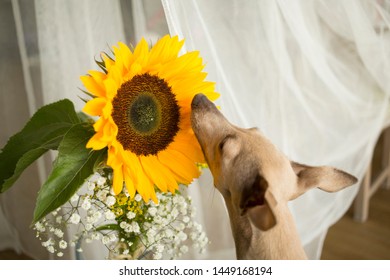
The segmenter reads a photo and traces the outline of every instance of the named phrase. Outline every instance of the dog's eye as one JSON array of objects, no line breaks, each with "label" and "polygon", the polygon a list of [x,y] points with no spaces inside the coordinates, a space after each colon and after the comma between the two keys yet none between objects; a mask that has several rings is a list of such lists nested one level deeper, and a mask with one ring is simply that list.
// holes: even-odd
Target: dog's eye
[{"label": "dog's eye", "polygon": [[222,152],[225,145],[228,141],[234,138],[236,138],[232,135],[227,135],[219,144],[219,150]]},{"label": "dog's eye", "polygon": [[225,140],[226,138],[220,142],[219,146],[219,150],[222,151],[226,141]]}]

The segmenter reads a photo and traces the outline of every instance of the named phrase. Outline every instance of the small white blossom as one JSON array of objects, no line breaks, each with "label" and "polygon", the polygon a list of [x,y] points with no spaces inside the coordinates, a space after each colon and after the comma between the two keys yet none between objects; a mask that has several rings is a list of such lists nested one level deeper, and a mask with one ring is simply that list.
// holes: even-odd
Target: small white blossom
[{"label": "small white blossom", "polygon": [[88,210],[90,209],[92,205],[89,197],[86,197],[83,201],[82,205],[81,206],[84,210]]},{"label": "small white blossom", "polygon": [[155,247],[156,252],[162,253],[163,252],[165,247],[163,246],[165,245],[159,244]]},{"label": "small white blossom", "polygon": [[176,209],[178,208],[174,208],[171,212],[171,215],[174,219],[178,217],[179,213],[180,212]]},{"label": "small white blossom", "polygon": [[65,240],[61,240],[59,243],[59,248],[64,249],[68,248],[67,247],[67,242]]},{"label": "small white blossom", "polygon": [[148,213],[152,216],[155,216],[157,212],[157,208],[153,207],[152,207],[148,209]]},{"label": "small white blossom", "polygon": [[40,232],[45,232],[45,230],[46,230],[44,225],[40,222],[38,222],[35,224],[35,228]]},{"label": "small white blossom", "polygon": [[128,223],[124,221],[123,221],[120,223],[120,227],[124,229],[127,227],[128,227]]},{"label": "small white blossom", "polygon": [[48,247],[54,245],[54,239],[53,241],[50,237],[46,242],[42,242],[42,246],[44,247]]},{"label": "small white blossom", "polygon": [[63,221],[63,217],[61,216],[57,216],[56,219],[56,223],[59,224]]},{"label": "small white blossom", "polygon": [[114,220],[116,216],[115,215],[111,210],[106,210],[106,212],[104,214],[106,219],[109,220]]},{"label": "small white blossom", "polygon": [[93,227],[93,225],[89,223],[88,222],[85,226],[85,230],[90,231]]},{"label": "small white blossom", "polygon": [[134,198],[136,200],[134,201],[140,202],[142,200],[142,196],[140,194],[136,194]]},{"label": "small white blossom", "polygon": [[188,246],[184,245],[180,247],[180,251],[184,254],[188,252]]},{"label": "small white blossom", "polygon": [[126,216],[127,216],[127,218],[131,220],[132,219],[136,216],[136,214],[130,211],[129,211]]},{"label": "small white blossom", "polygon": [[162,217],[158,215],[159,216],[155,216],[154,218],[154,222],[157,224],[161,224],[162,222]]},{"label": "small white blossom", "polygon": [[96,194],[97,197],[100,201],[105,202],[107,196],[109,192],[106,190],[99,190]]},{"label": "small white blossom", "polygon": [[57,237],[62,238],[64,234],[64,232],[59,229],[55,229],[54,232],[54,233]]},{"label": "small white blossom", "polygon": [[79,198],[80,197],[76,194],[74,194],[71,199],[71,202],[77,202]]},{"label": "small white blossom", "polygon": [[131,224],[132,230],[134,233],[140,233],[140,228],[137,222],[133,221]]},{"label": "small white blossom", "polygon": [[181,231],[181,233],[180,231],[177,235],[180,240],[183,241],[187,240],[187,234],[185,234],[185,233]]},{"label": "small white blossom", "polygon": [[162,254],[159,252],[153,254],[153,259],[156,260],[160,260],[162,258]]},{"label": "small white blossom", "polygon": [[106,178],[101,176],[101,178],[100,176],[96,183],[100,186],[103,186],[106,182],[107,179]]},{"label": "small white blossom", "polygon": [[95,183],[90,181],[88,181],[87,184],[87,188],[89,191],[93,191],[95,187]]},{"label": "small white blossom", "polygon": [[52,246],[48,246],[47,249],[50,253],[54,253],[55,252],[55,248]]},{"label": "small white blossom", "polygon": [[62,257],[64,255],[63,252],[58,252],[57,255],[58,257]]},{"label": "small white blossom", "polygon": [[106,199],[105,204],[106,202],[107,206],[113,206],[115,204],[116,200],[114,196],[108,196]]},{"label": "small white blossom", "polygon": [[70,218],[70,222],[73,224],[79,224],[79,223],[81,219],[80,215],[76,214],[78,213],[73,213],[71,217]]},{"label": "small white blossom", "polygon": [[109,243],[110,242],[110,238],[107,236],[103,236],[102,239],[102,243],[105,245]]},{"label": "small white blossom", "polygon": [[171,238],[174,234],[172,230],[168,228],[169,229],[166,229],[164,233],[167,238]]},{"label": "small white blossom", "polygon": [[96,232],[93,232],[91,235],[91,239],[94,240],[99,240],[100,238],[100,234]]},{"label": "small white blossom", "polygon": [[109,238],[111,242],[113,242],[117,240],[117,238],[116,234],[112,233],[110,235],[109,233]]}]

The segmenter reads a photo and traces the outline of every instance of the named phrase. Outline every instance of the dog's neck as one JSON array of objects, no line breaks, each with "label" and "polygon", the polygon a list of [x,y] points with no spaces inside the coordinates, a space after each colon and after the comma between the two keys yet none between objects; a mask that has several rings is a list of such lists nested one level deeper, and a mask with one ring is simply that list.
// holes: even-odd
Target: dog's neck
[{"label": "dog's neck", "polygon": [[225,199],[226,204],[230,218],[233,237],[235,242],[237,259],[294,259],[305,259],[307,258],[300,241],[293,218],[286,204],[279,203],[277,207],[273,211],[278,222],[274,227],[266,231],[262,231],[251,224],[250,219],[246,216],[241,216],[232,206],[230,199]]}]

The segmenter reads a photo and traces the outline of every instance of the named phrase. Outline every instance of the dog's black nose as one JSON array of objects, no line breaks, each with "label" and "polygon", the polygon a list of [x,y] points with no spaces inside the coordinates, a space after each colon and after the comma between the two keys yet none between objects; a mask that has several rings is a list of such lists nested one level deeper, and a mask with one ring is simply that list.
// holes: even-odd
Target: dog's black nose
[{"label": "dog's black nose", "polygon": [[209,102],[210,102],[207,98],[206,96],[201,93],[200,93],[196,95],[195,95],[192,101],[191,107],[193,108],[201,105],[202,104]]}]

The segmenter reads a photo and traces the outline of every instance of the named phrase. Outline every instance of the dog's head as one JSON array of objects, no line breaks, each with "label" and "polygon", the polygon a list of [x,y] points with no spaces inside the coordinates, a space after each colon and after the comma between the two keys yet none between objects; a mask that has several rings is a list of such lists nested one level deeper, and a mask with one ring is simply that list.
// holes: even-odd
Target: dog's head
[{"label": "dog's head", "polygon": [[299,196],[311,188],[317,187],[328,192],[334,192],[340,190],[357,182],[355,177],[340,170],[328,166],[313,167],[292,162],[255,128],[245,129],[232,125],[204,95],[198,94],[193,98],[191,120],[193,129],[202,149],[211,172],[214,178],[214,185],[231,205],[239,215],[247,215],[255,226],[262,230],[267,230],[273,227],[277,222],[274,214],[274,210],[278,203],[284,203]]}]

